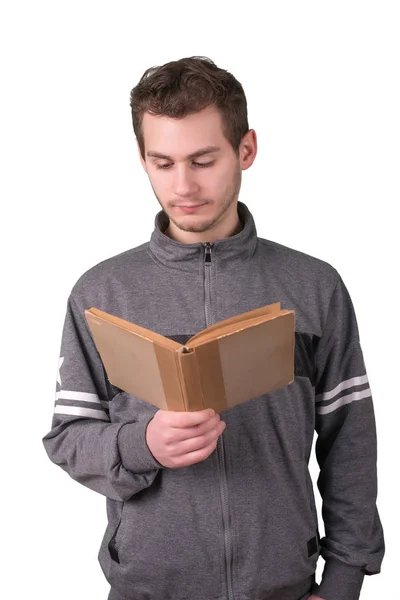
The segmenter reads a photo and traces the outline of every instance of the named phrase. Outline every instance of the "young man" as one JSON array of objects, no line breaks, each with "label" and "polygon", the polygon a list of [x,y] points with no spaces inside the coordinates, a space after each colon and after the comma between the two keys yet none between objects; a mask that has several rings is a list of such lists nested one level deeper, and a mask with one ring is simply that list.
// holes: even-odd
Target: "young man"
[{"label": "young man", "polygon": [[[59,379],[52,430],[43,439],[48,456],[79,482],[106,496],[109,522],[98,557],[111,587],[109,600],[357,600],[365,574],[378,573],[384,552],[383,534],[376,506],[376,445],[373,407],[351,299],[337,271],[325,262],[259,237],[249,209],[238,200],[242,171],[251,167],[257,152],[256,133],[248,127],[246,100],[241,84],[210,60],[192,57],[147,70],[131,94],[133,124],[142,163],[161,207],[149,242],[96,265],[79,279],[70,294],[62,342]],[[85,321],[84,310],[93,306],[183,342],[198,331],[218,321],[273,302],[296,311],[295,381],[287,387],[215,415],[211,409],[188,413],[162,411],[110,385]],[[315,427],[318,434],[316,449],[320,472],[318,484],[323,500],[324,536],[321,540],[308,465]],[[318,555],[326,560],[320,587],[313,583]]]}]

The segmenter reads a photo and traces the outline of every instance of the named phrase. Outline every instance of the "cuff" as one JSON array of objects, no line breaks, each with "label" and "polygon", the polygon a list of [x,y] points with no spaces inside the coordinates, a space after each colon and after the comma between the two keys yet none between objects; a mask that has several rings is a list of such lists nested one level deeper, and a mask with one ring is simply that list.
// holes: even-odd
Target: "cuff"
[{"label": "cuff", "polygon": [[146,439],[146,431],[149,421],[141,421],[137,422],[124,424],[120,429],[118,435],[118,447],[122,465],[125,469],[137,474],[144,473],[155,469],[164,468],[154,457],[147,446]]},{"label": "cuff", "polygon": [[361,567],[357,567],[346,564],[338,560],[332,559],[327,559],[325,565],[320,584],[314,586],[312,592],[325,600],[358,600],[360,596],[360,592],[365,574]]}]

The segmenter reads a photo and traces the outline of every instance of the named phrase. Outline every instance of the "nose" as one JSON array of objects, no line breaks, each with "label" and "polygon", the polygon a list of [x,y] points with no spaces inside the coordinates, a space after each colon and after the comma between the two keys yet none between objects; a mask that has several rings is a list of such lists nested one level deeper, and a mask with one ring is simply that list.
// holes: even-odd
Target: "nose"
[{"label": "nose", "polygon": [[176,169],[175,174],[174,187],[174,191],[177,196],[184,198],[190,196],[198,191],[198,186],[195,179],[195,174],[191,172],[188,166],[184,165],[179,165]]}]

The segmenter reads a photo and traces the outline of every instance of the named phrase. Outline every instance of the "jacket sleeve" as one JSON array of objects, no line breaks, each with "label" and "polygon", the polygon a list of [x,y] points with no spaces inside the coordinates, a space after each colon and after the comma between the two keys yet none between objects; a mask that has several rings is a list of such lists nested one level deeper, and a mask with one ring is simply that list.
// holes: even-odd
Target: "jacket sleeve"
[{"label": "jacket sleeve", "polygon": [[326,560],[320,586],[315,592],[326,600],[358,600],[364,576],[379,573],[384,553],[384,537],[376,505],[377,491],[377,476],[376,472],[377,450],[376,431],[373,404],[359,339],[358,328],[352,302],[342,279],[339,275],[331,298],[326,320],[316,353],[316,378],[315,383],[316,405],[316,456],[320,469],[317,485],[322,498],[322,513],[325,535],[320,541],[322,557]]},{"label": "jacket sleeve", "polygon": [[44,445],[50,459],[62,468],[76,481],[112,499],[123,501],[152,484],[161,466],[148,449],[145,439],[146,428],[150,419],[114,423],[110,421],[109,410],[110,399],[108,392],[110,385],[107,381],[102,363],[89,331],[83,311],[78,309],[76,303],[71,295],[68,302],[62,338],[54,413],[51,430],[43,439]]}]

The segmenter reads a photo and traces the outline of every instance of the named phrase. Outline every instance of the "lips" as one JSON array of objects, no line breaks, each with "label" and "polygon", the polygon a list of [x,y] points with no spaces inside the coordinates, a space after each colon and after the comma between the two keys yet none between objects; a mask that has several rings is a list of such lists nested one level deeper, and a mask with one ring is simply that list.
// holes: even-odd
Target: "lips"
[{"label": "lips", "polygon": [[181,208],[189,208],[187,209],[197,208],[204,205],[204,202],[203,204],[191,205],[175,205],[176,207]]},{"label": "lips", "polygon": [[175,205],[175,207],[183,212],[188,213],[192,213],[199,209],[206,204],[204,202],[203,204],[193,205]]}]

